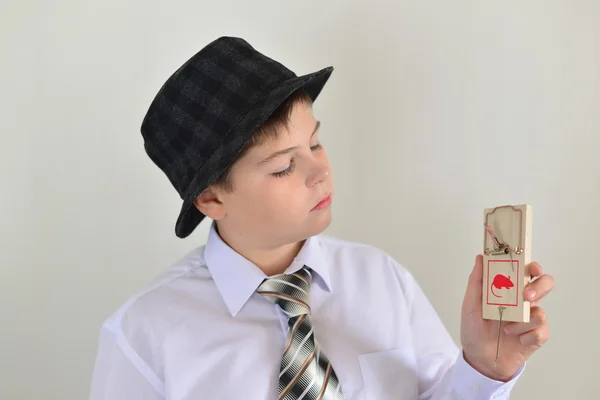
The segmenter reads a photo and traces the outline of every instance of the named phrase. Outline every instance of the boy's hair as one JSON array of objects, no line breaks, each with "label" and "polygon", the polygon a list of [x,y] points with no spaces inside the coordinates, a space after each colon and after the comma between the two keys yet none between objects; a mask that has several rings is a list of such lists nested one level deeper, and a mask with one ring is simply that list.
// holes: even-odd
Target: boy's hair
[{"label": "boy's hair", "polygon": [[312,99],[304,89],[299,89],[289,96],[254,133],[250,139],[227,168],[211,186],[217,189],[230,193],[234,192],[234,183],[231,174],[231,167],[252,148],[265,143],[278,137],[278,129],[284,127],[287,129],[293,107],[296,103],[312,104]]}]

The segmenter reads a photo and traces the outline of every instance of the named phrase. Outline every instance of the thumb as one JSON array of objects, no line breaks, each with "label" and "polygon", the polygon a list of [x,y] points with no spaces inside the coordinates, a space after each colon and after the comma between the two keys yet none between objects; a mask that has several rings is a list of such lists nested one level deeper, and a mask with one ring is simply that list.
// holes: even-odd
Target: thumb
[{"label": "thumb", "polygon": [[481,308],[482,296],[483,272],[483,255],[478,254],[475,259],[475,263],[472,271],[469,276],[463,306],[463,311],[471,312]]}]

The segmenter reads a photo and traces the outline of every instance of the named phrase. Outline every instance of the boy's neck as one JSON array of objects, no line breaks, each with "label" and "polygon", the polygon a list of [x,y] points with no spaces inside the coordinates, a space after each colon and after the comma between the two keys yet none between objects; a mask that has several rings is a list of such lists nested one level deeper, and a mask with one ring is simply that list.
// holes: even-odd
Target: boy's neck
[{"label": "boy's neck", "polygon": [[235,251],[254,264],[266,274],[264,275],[271,276],[283,273],[290,265],[301,249],[305,242],[304,240],[294,243],[287,244],[277,247],[252,248],[237,240],[232,239],[225,231],[217,229],[219,225],[215,224],[215,229],[223,241]]}]

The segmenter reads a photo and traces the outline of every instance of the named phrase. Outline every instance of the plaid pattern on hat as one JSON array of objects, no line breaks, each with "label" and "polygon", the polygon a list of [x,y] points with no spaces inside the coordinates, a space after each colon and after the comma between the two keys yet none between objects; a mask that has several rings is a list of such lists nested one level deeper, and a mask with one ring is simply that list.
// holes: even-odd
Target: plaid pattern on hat
[{"label": "plaid pattern on hat", "polygon": [[149,157],[166,175],[179,194],[183,202],[175,227],[175,234],[181,238],[188,237],[205,217],[193,204],[195,199],[224,172],[253,134],[284,101],[296,90],[304,88],[314,102],[333,71],[331,66],[300,77],[280,63],[257,51],[244,39],[224,36],[210,43],[193,56],[172,74],[162,86],[153,100],[141,124],[141,131],[144,141],[144,148]]}]

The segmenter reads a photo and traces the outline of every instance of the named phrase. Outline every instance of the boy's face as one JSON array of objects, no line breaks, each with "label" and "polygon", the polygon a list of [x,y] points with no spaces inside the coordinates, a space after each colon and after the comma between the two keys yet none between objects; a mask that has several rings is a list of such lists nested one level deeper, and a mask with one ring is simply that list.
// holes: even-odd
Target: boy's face
[{"label": "boy's face", "polygon": [[[320,145],[317,121],[313,115],[311,105],[297,102],[292,111],[287,131],[283,126],[277,138],[259,146],[254,147],[232,167],[231,171],[235,189],[233,193],[225,193],[221,191],[206,190],[196,201],[196,206],[206,215],[218,221],[219,231],[231,240],[244,242],[246,246],[261,248],[277,246],[300,241],[323,231],[331,223],[331,205],[317,211],[313,208],[329,194],[333,199],[333,182],[331,168],[325,151]],[[271,157],[273,154],[293,147],[287,152]]]}]

